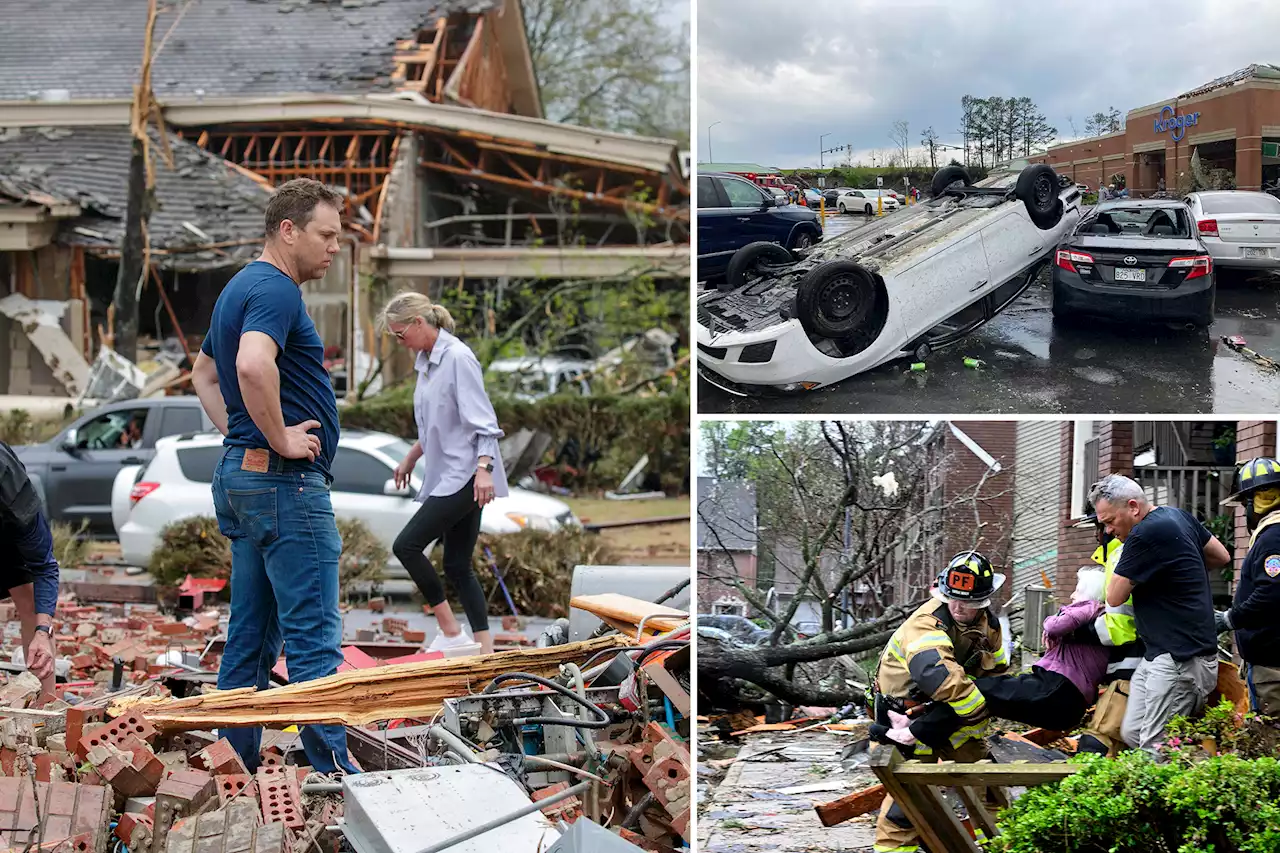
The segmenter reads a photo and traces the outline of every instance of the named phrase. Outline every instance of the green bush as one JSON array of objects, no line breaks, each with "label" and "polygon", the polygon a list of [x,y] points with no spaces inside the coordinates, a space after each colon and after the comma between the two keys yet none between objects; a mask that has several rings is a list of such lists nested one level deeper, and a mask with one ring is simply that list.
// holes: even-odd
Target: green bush
[{"label": "green bush", "polygon": [[1273,758],[1245,759],[1235,755],[1223,755],[1188,764],[1157,764],[1144,753],[1132,750],[1110,760],[1089,754],[1072,759],[1084,769],[1060,783],[1032,787],[999,817],[1000,836],[988,843],[987,850],[1008,853],[1145,853],[1156,850],[1183,853],[1270,853],[1280,850],[1280,763]]},{"label": "green bush", "polygon": [[229,578],[231,567],[230,543],[219,531],[216,519],[208,516],[196,516],[172,522],[160,530],[159,542],[151,556],[150,571],[157,585],[164,587],[177,587],[189,573],[192,577]]},{"label": "green bush", "polygon": [[[502,397],[492,400],[500,426],[510,436],[523,429],[547,432],[554,437],[550,454],[555,455],[568,439],[575,439],[582,448],[595,449],[602,457],[590,466],[575,466],[580,472],[571,478],[570,486],[585,490],[615,487],[644,452],[650,455],[649,470],[659,472],[664,490],[678,493],[688,477],[690,451],[688,394],[674,394],[662,396],[606,395],[583,396],[555,395],[531,403]],[[412,386],[403,386],[340,410],[342,426],[384,431],[413,441],[417,434],[413,415]]]}]

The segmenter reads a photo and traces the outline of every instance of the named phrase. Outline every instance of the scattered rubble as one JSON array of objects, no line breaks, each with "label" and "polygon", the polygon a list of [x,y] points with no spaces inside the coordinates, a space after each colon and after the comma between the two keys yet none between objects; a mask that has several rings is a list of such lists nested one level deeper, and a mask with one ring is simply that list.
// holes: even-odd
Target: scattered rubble
[{"label": "scattered rubble", "polygon": [[[576,849],[566,832],[582,821],[581,843],[602,850],[592,831],[604,832],[618,848],[668,852],[684,845],[691,815],[689,614],[629,597],[612,594],[574,598],[573,605],[606,620],[591,639],[533,648],[515,620],[505,620],[497,654],[454,656],[419,651],[424,637],[403,618],[387,615],[346,648],[338,675],[290,686],[283,660],[272,672],[280,686],[263,691],[216,691],[216,672],[226,624],[218,608],[170,613],[148,603],[85,604],[68,595],[59,602],[54,642],[64,678],[50,697],[20,664],[2,665],[9,677],[0,686],[0,849],[101,853],[120,843],[132,853],[192,853],[213,849],[251,853],[392,849],[547,851],[563,836],[565,850]],[[296,727],[320,721],[346,723],[351,756],[365,773],[335,778],[310,772]],[[260,767],[253,774],[216,727],[265,724]],[[0,603],[7,647],[20,646],[13,604]],[[460,808],[455,800],[470,786],[486,791],[481,808]],[[181,604],[202,606],[217,590],[190,590]],[[397,790],[414,806],[395,813],[368,803],[393,804]]]}]

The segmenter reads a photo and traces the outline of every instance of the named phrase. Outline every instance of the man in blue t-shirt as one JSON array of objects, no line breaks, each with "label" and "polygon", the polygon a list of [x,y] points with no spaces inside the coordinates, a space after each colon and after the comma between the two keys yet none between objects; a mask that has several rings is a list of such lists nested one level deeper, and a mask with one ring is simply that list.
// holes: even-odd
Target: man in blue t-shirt
[{"label": "man in blue t-shirt", "polygon": [[[341,661],[342,626],[338,606],[338,558],[342,547],[330,499],[331,467],[340,434],[335,396],[323,363],[323,344],[303,303],[300,284],[323,277],[340,245],[342,197],[316,180],[298,179],[282,184],[266,208],[266,243],[262,255],[231,278],[215,304],[210,327],[192,371],[193,385],[209,418],[224,435],[226,450],[214,474],[212,489],[220,530],[232,541],[231,616],[218,678],[218,688],[269,687],[269,674],[284,647],[291,684],[334,674]],[[301,739],[311,765],[319,772],[356,771],[347,752],[345,728],[335,725],[314,725],[304,728]],[[251,773],[260,763],[261,728],[231,728],[220,733],[230,741]]]},{"label": "man in blue t-shirt", "polygon": [[1120,606],[1132,595],[1137,634],[1145,644],[1145,653],[1132,678],[1121,734],[1127,745],[1156,755],[1168,722],[1174,715],[1190,715],[1201,711],[1216,684],[1218,663],[1215,621],[1207,570],[1222,568],[1231,560],[1226,549],[1197,518],[1182,509],[1152,506],[1138,482],[1120,475],[1111,475],[1094,484],[1089,496],[1106,531],[1123,542],[1123,551],[1106,591],[1108,605]]}]

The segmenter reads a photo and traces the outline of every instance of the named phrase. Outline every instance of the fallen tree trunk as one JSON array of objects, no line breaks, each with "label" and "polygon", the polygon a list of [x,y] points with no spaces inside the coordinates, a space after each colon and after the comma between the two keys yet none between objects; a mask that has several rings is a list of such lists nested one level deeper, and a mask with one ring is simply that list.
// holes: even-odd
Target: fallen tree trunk
[{"label": "fallen tree trunk", "polygon": [[159,729],[201,729],[243,726],[279,726],[331,723],[358,726],[398,718],[429,718],[442,708],[443,700],[480,691],[496,676],[513,671],[549,677],[556,675],[561,663],[581,663],[594,653],[627,642],[615,635],[564,645],[350,671],[320,679],[261,691],[251,688],[219,691],[183,699],[135,698],[112,703],[108,712],[114,717],[135,709]]}]

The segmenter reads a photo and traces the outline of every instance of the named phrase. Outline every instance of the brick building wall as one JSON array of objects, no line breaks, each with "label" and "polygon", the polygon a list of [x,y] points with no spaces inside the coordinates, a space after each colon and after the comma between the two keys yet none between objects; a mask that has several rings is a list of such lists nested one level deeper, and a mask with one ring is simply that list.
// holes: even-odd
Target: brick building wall
[{"label": "brick building wall", "polygon": [[743,551],[730,552],[705,550],[699,550],[697,556],[698,596],[697,601],[698,613],[712,613],[714,603],[730,600],[741,603],[747,616],[753,615],[753,609],[735,587],[722,579],[735,576],[747,587],[756,589],[757,577],[757,555]]},{"label": "brick building wall", "polygon": [[[1012,577],[1013,480],[1016,463],[1016,423],[1012,421],[985,421],[975,422],[953,421],[955,425],[1001,464],[1003,470],[981,482],[988,466],[948,431],[945,438],[945,454],[944,501],[948,504],[971,493],[982,482],[981,489],[977,492],[979,529],[975,531],[975,520],[972,504],[967,501],[947,511],[943,520],[943,558],[947,559],[956,553],[974,547],[985,555],[1000,572]],[[1008,600],[1012,589],[1007,583],[998,597],[1002,602]]]},{"label": "brick building wall", "polygon": [[[1058,603],[1063,604],[1068,601],[1076,583],[1076,571],[1083,566],[1090,565],[1092,552],[1097,548],[1095,532],[1091,529],[1077,529],[1072,526],[1078,519],[1071,517],[1074,436],[1076,425],[1070,421],[1063,421],[1061,427],[1059,542],[1054,591]],[[1086,479],[1097,480],[1097,471],[1084,473]]]}]

